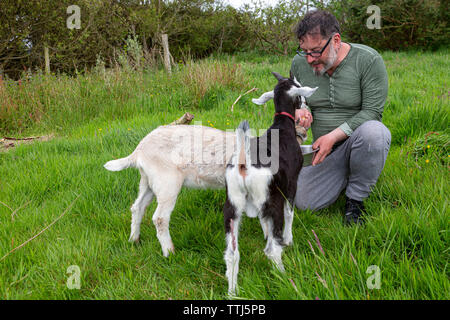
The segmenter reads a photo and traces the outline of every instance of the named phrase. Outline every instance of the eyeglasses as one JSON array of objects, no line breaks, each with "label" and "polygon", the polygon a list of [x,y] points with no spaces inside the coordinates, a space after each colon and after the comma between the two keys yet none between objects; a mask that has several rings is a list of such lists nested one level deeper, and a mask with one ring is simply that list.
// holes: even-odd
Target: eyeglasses
[{"label": "eyeglasses", "polygon": [[324,47],[319,51],[306,52],[301,50],[300,45],[298,47],[296,51],[296,53],[300,56],[305,57],[309,55],[310,56],[315,58],[320,57],[330,42],[333,36],[333,34],[328,40]]}]

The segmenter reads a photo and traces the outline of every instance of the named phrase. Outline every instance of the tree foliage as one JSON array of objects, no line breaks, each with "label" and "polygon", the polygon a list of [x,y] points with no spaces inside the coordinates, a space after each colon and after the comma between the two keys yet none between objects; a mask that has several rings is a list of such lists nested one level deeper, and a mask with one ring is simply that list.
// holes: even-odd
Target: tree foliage
[{"label": "tree foliage", "polygon": [[[412,48],[417,49],[436,49],[442,46],[448,46],[449,42],[449,36],[450,31],[448,25],[449,18],[448,1],[442,0],[332,0],[327,3],[326,8],[335,14],[341,25],[341,29],[342,33],[347,40],[358,43],[362,43],[381,50],[403,50]],[[380,9],[381,23],[381,29],[368,29],[366,23],[370,15],[367,11],[367,8],[372,5],[377,5]]]},{"label": "tree foliage", "polygon": [[306,8],[306,1],[296,1],[280,0],[276,6],[272,7],[263,7],[258,0],[253,0],[253,8],[246,4],[241,19],[242,24],[250,34],[265,51],[286,55],[289,53],[289,49],[292,43],[295,25],[297,24]]},{"label": "tree foliage", "polygon": [[[226,5],[224,0],[12,0],[2,0],[0,6],[0,73],[16,79],[26,71],[44,69],[44,47],[49,48],[52,72],[61,72],[72,74],[89,69],[100,63],[106,67],[120,65],[124,58],[131,59],[132,66],[140,68],[158,65],[162,59],[161,34],[168,34],[171,53],[175,62],[208,56],[213,53],[231,53],[252,49],[285,55],[290,54],[296,45],[293,29],[306,11],[314,7],[324,8],[334,13],[342,25],[342,33],[345,40],[367,44],[378,49],[435,48],[441,45],[448,45],[448,14],[447,2],[442,0],[306,0],[280,0],[275,7],[264,7],[256,0],[249,6],[238,9]],[[380,30],[369,30],[365,24],[369,15],[366,10],[369,5],[378,5],[381,10],[382,26]],[[66,22],[70,15],[66,9],[71,5],[79,5],[81,16],[81,29],[68,29]],[[138,47],[142,52],[136,52]]]}]

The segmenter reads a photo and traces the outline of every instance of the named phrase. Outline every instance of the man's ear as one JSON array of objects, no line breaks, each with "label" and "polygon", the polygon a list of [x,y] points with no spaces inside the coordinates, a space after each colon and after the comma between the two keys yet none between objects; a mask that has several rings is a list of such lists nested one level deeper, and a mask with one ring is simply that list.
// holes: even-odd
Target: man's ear
[{"label": "man's ear", "polygon": [[258,105],[262,105],[266,103],[268,101],[274,98],[274,90],[267,92],[263,94],[257,99],[252,99],[252,102]]},{"label": "man's ear", "polygon": [[334,43],[334,47],[338,47],[336,46],[341,43],[341,37],[340,33],[338,33],[336,32],[333,36],[332,42],[333,41]]}]

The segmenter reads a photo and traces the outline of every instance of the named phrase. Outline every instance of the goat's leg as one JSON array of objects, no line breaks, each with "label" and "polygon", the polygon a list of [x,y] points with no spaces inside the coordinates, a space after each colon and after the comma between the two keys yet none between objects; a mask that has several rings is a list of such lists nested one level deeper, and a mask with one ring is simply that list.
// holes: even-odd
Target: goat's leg
[{"label": "goat's leg", "polygon": [[268,235],[269,223],[268,225],[267,220],[262,217],[262,215],[259,215],[259,218],[261,226],[263,231],[265,241],[266,240],[267,240]]},{"label": "goat's leg", "polygon": [[274,263],[278,270],[282,272],[286,271],[285,270],[284,267],[282,260],[282,255],[283,247],[275,238],[270,235],[269,234],[267,241],[266,247],[265,247],[264,251],[267,257]]},{"label": "goat's leg", "polygon": [[139,188],[139,193],[138,197],[135,201],[131,208],[132,215],[131,230],[129,241],[132,242],[138,242],[140,238],[140,226],[146,209],[152,200],[154,195],[150,188],[148,183],[148,179],[144,172],[141,171],[141,178]]},{"label": "goat's leg", "polygon": [[[174,246],[170,235],[169,228],[170,217],[176,203],[177,198],[182,186],[182,179],[175,178],[162,182],[164,184],[157,186],[152,190],[155,192],[158,204],[157,208],[152,218],[152,220],[156,228],[157,233],[157,237],[161,245],[164,257],[168,257],[170,252],[174,253]],[[169,181],[170,185],[166,183]]]},{"label": "goat's leg", "polygon": [[227,245],[224,257],[226,264],[226,276],[228,280],[228,293],[230,297],[235,295],[237,283],[237,279],[239,268],[239,264],[240,256],[238,248],[238,231],[242,212],[238,212],[234,206],[230,202],[228,198],[227,198],[224,209],[225,232],[226,234],[226,245]]},{"label": "goat's leg", "polygon": [[153,216],[152,220],[156,228],[157,233],[157,237],[160,243],[164,256],[167,258],[170,252],[174,253],[174,246],[170,235],[169,228],[170,216],[176,202],[176,197],[174,199],[158,203],[158,206]]},{"label": "goat's leg", "polygon": [[284,206],[284,222],[283,241],[284,245],[289,246],[287,245],[292,245],[293,241],[292,229],[293,217],[294,214],[293,207],[289,201],[285,201]]},{"label": "goat's leg", "polygon": [[264,215],[267,220],[269,226],[268,230],[267,243],[264,251],[266,255],[275,265],[281,272],[284,272],[284,267],[282,262],[283,240],[283,232],[284,212],[283,205],[285,200],[279,195],[272,195],[270,202],[270,204],[266,209]]}]

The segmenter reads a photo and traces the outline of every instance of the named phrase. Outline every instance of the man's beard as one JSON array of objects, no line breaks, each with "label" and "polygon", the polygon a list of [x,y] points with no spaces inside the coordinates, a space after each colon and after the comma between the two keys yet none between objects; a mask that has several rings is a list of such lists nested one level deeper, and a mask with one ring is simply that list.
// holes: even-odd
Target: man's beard
[{"label": "man's beard", "polygon": [[313,73],[317,76],[321,76],[333,66],[337,59],[337,49],[336,51],[332,43],[330,45],[331,47],[329,51],[330,52],[329,55],[326,60],[324,66],[321,70],[318,70],[314,68],[312,64],[311,66],[313,67],[312,69]]}]

